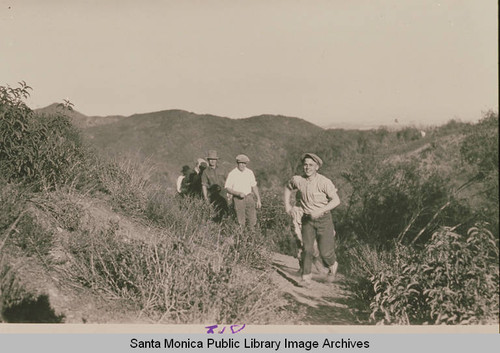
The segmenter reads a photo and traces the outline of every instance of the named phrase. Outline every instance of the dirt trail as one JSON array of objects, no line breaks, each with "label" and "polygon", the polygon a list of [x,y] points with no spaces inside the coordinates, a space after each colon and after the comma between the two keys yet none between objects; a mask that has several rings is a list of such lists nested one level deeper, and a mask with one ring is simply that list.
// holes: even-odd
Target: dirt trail
[{"label": "dirt trail", "polygon": [[307,288],[300,285],[299,264],[297,258],[281,254],[275,253],[273,254],[274,280],[278,284],[282,291],[299,305],[305,307],[306,311],[306,315],[302,324],[332,325],[346,325],[367,324],[358,320],[355,315],[356,311],[352,294],[347,288],[344,277],[341,273],[337,273],[336,280],[332,283],[326,282],[326,275],[320,273],[313,267],[313,283]]}]

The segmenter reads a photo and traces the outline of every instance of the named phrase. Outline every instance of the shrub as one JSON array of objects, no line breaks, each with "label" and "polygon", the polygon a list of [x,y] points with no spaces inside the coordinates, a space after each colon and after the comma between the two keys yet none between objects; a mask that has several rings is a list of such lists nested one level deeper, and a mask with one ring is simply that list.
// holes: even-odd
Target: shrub
[{"label": "shrub", "polygon": [[499,278],[498,265],[498,240],[483,225],[469,229],[467,239],[445,228],[435,233],[422,251],[412,251],[399,245],[398,250],[399,256],[384,270],[375,274],[371,278],[375,293],[371,306],[372,311],[371,318],[380,323],[403,324],[474,324],[498,321],[499,308],[498,303]]},{"label": "shrub", "polygon": [[258,218],[261,231],[263,236],[269,240],[273,250],[289,255],[294,256],[297,254],[297,245],[292,232],[292,224],[290,216],[286,214],[283,202],[283,191],[278,189],[278,190],[261,191],[262,201],[262,207]]},{"label": "shrub", "polygon": [[374,165],[369,161],[365,160],[358,164],[351,173],[344,173],[344,177],[351,185],[352,193],[348,201],[348,208],[339,226],[343,229],[352,229],[355,234],[366,242],[370,243],[390,246],[394,240],[410,241],[416,238],[420,231],[424,229],[424,235],[419,237],[421,241],[427,239],[446,214],[447,222],[453,226],[462,222],[462,214],[441,213],[455,203],[447,183],[447,178],[436,172],[429,172],[421,169],[417,160],[411,160],[402,162],[382,163]]},{"label": "shrub", "polygon": [[59,185],[73,182],[78,178],[82,163],[85,159],[83,144],[79,133],[67,117],[62,114],[43,116],[38,116],[28,107],[23,103],[23,99],[28,98],[30,87],[22,82],[19,88],[0,87],[0,172],[10,181],[19,181],[30,184],[36,189],[51,189]]}]

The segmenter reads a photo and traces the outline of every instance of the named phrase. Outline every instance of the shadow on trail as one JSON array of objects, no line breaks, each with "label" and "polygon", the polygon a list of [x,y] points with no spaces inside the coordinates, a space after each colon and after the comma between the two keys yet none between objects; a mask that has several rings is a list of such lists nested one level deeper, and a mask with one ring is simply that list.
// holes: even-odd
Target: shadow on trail
[{"label": "shadow on trail", "polygon": [[326,281],[326,274],[318,269],[313,269],[313,282],[308,286],[304,286],[301,280],[297,258],[275,253],[273,266],[276,271],[276,281],[281,290],[284,292],[286,298],[293,301],[298,307],[306,313],[302,320],[304,324],[321,325],[368,325],[369,314],[366,309],[366,303],[362,303],[349,289],[346,278],[339,272],[334,283],[330,283]]}]

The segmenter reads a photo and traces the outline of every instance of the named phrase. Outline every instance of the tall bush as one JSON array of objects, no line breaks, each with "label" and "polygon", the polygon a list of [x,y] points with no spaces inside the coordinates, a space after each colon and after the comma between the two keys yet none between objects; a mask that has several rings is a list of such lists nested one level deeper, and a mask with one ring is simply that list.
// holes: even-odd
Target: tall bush
[{"label": "tall bush", "polygon": [[80,134],[63,113],[54,115],[37,115],[22,101],[29,96],[30,87],[21,81],[19,88],[13,88],[0,86],[0,171],[5,178],[10,181],[18,181],[29,184],[36,189],[50,189],[62,184],[71,183],[78,179],[81,165],[85,158],[84,148]]}]

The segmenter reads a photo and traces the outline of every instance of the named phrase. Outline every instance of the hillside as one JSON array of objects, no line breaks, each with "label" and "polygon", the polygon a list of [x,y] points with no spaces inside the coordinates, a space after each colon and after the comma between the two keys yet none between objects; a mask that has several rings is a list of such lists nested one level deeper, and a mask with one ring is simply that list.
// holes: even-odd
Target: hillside
[{"label": "hillside", "polygon": [[[0,255],[0,322],[132,323],[140,322],[190,324],[213,322],[327,324],[379,323],[386,324],[498,324],[498,114],[489,111],[477,125],[451,123],[428,131],[425,137],[412,127],[401,130],[325,130],[296,118],[265,115],[239,120],[174,110],[136,115],[111,123],[82,129],[99,150],[90,149],[79,130],[57,112],[41,119],[18,99],[27,96],[26,86],[12,90],[0,88]],[[258,230],[247,233],[229,217],[218,223],[213,221],[213,208],[202,199],[180,197],[166,190],[170,183],[155,183],[149,164],[130,157],[130,151],[149,158],[171,178],[186,158],[194,158],[209,148],[218,148],[224,167],[230,167],[235,153],[246,152],[253,160],[259,181],[271,176],[278,181],[301,169],[298,156],[305,150],[317,152],[325,161],[321,173],[332,179],[339,190],[341,205],[333,210],[339,268],[338,282],[325,286],[323,270],[314,276],[311,288],[300,287],[297,274],[297,243],[291,236],[291,217],[284,212],[282,187],[262,188],[262,207],[258,213]],[[111,163],[99,151],[125,155]],[[71,119],[83,118],[73,111]]]},{"label": "hillside", "polygon": [[46,107],[37,109],[34,111],[39,114],[51,115],[52,114],[63,114],[71,118],[74,125],[82,129],[94,126],[98,126],[112,123],[120,120],[125,117],[119,115],[105,116],[88,116],[81,113],[75,110],[66,110],[61,107],[60,104],[54,103]]},{"label": "hillside", "polygon": [[204,157],[207,150],[214,149],[218,151],[221,166],[228,172],[234,165],[234,157],[241,152],[247,154],[251,160],[250,168],[257,172],[266,170],[279,171],[286,164],[288,147],[296,141],[314,136],[323,129],[300,119],[281,116],[264,115],[242,119],[233,119],[211,115],[201,115],[179,110],[168,110],[157,112],[134,115],[110,124],[88,128],[84,130],[85,135],[101,150],[111,154],[126,153],[138,154],[143,158],[150,158],[162,175],[172,184],[183,164],[193,164],[198,157]]}]

